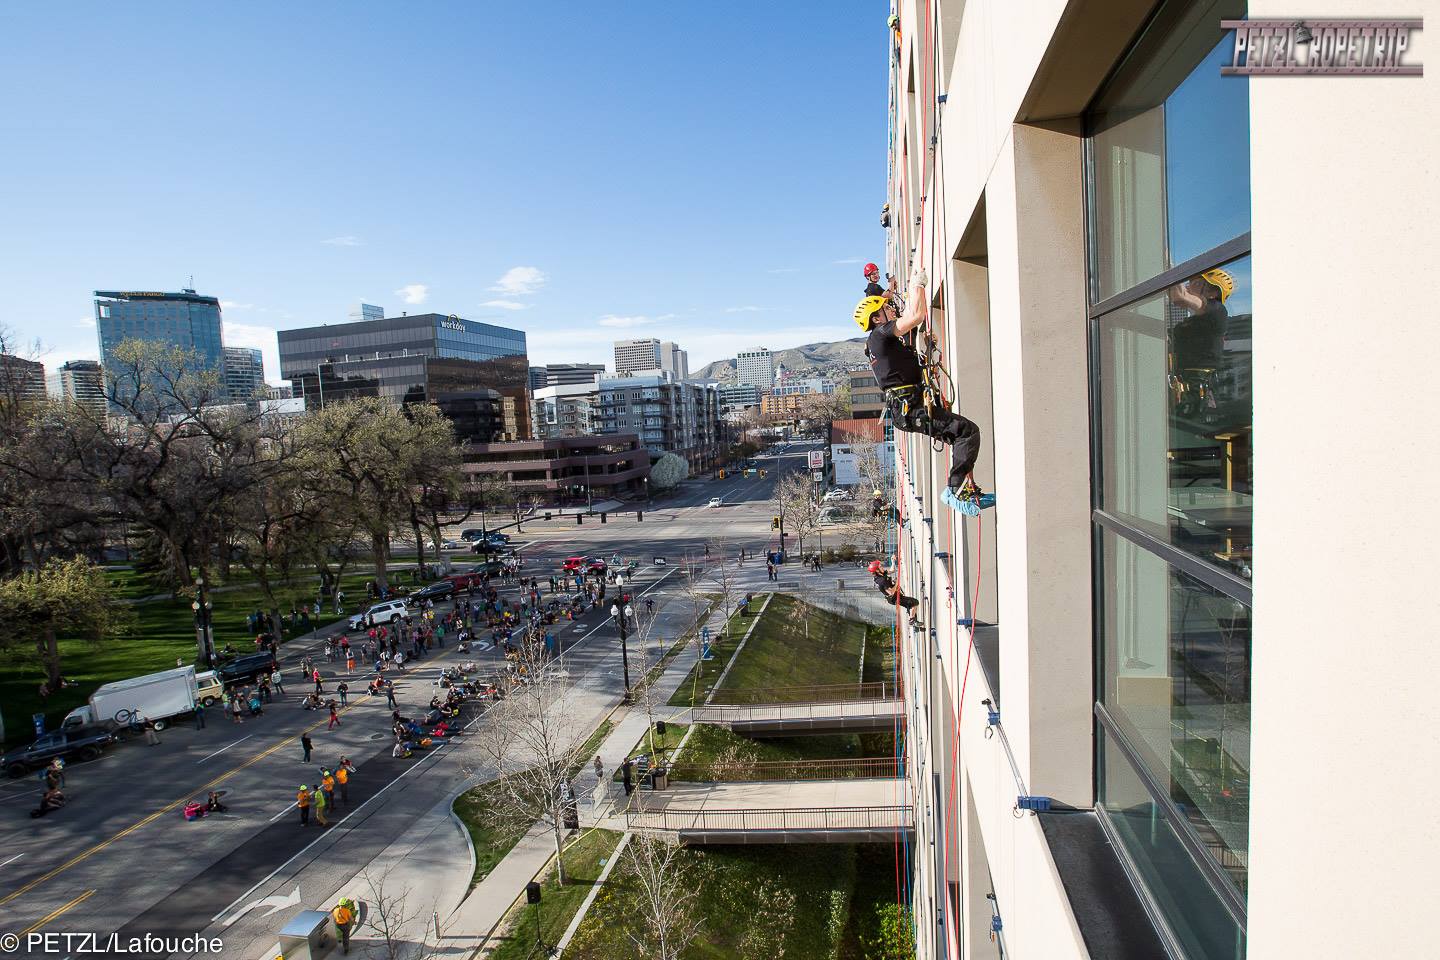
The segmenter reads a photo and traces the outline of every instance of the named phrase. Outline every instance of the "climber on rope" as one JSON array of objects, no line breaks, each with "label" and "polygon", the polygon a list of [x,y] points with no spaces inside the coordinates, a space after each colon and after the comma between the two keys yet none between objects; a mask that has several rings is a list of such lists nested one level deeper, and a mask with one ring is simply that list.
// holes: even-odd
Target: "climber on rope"
[{"label": "climber on rope", "polygon": [[993,495],[983,494],[972,478],[981,440],[979,426],[955,412],[926,402],[923,364],[907,338],[923,322],[928,280],[924,270],[918,267],[913,275],[905,313],[901,317],[895,303],[886,296],[866,296],[855,308],[854,319],[867,335],[866,354],[880,387],[884,390],[886,409],[896,430],[924,435],[952,446],[952,464],[942,501],[965,514],[977,517],[982,507],[993,505]]},{"label": "climber on rope", "polygon": [[864,277],[867,282],[864,291],[864,297],[870,297],[879,296],[893,298],[896,292],[894,277],[887,276],[887,285],[883,287],[879,284],[880,274],[880,268],[872,262],[864,265]]},{"label": "climber on rope", "polygon": [[870,561],[868,568],[876,586],[889,603],[897,604],[905,610],[908,616],[910,626],[914,629],[920,629],[924,626],[919,620],[916,611],[919,601],[902,593],[893,579],[889,576],[880,560]]}]

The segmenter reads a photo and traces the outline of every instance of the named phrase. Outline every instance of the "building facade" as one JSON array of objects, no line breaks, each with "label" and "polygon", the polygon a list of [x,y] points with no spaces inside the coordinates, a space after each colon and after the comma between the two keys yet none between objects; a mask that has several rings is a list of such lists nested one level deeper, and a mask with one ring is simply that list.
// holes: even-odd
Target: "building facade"
[{"label": "building facade", "polygon": [[738,352],[736,360],[737,368],[736,384],[754,386],[763,391],[771,390],[775,382],[775,368],[774,357],[768,348],[761,347],[751,350]]},{"label": "building facade", "polygon": [[881,418],[884,412],[884,394],[877,381],[874,373],[868,370],[849,372],[848,377],[852,418],[860,419]]},{"label": "building facade", "polygon": [[0,353],[0,388],[3,388],[6,399],[37,401],[47,399],[47,380],[43,364],[8,353]]},{"label": "building facade", "polygon": [[624,377],[640,371],[653,371],[662,369],[661,354],[661,343],[657,338],[617,340],[613,343],[615,377]]},{"label": "building facade", "polygon": [[673,342],[667,342],[661,341],[660,350],[661,369],[671,374],[674,379],[682,381],[689,379],[688,353]]},{"label": "building facade", "polygon": [[51,399],[63,402],[74,403],[89,411],[93,416],[104,418],[107,408],[107,401],[102,367],[98,361],[78,360],[65,362],[53,373],[47,377],[47,391]]},{"label": "building facade", "polygon": [[595,425],[596,432],[602,434],[634,433],[655,458],[669,452],[679,454],[689,462],[693,474],[713,469],[720,454],[723,440],[717,392],[713,386],[688,382],[677,382],[664,375],[620,378],[601,378],[598,385],[599,413]]},{"label": "building facade", "polygon": [[434,402],[454,422],[459,438],[484,442],[530,436],[529,381],[525,334],[518,330],[432,313],[279,331],[281,376],[291,381],[296,396],[304,398],[307,408],[354,397],[381,396],[400,402]]},{"label": "building facade", "polygon": [[[920,599],[923,628],[897,636],[905,697],[904,748],[913,785],[915,834],[901,861],[920,957],[1037,960],[1119,956],[1222,960],[1283,957],[1423,956],[1434,952],[1428,890],[1440,850],[1434,831],[1378,813],[1375,797],[1389,785],[1426,795],[1440,783],[1434,764],[1414,762],[1433,720],[1434,645],[1416,627],[1437,612],[1426,557],[1440,522],[1421,511],[1437,456],[1412,444],[1430,428],[1418,391],[1440,349],[1437,327],[1414,319],[1440,246],[1431,224],[1440,205],[1431,159],[1440,145],[1432,80],[1409,77],[1251,77],[1224,75],[1235,41],[1222,19],[1294,21],[1295,8],[1276,2],[900,2],[888,70],[892,79],[891,154],[887,270],[903,279],[925,268],[927,324],[959,410],[980,425],[985,442],[974,476],[999,502],[973,519],[941,505],[951,451],[897,431],[895,559],[903,592]],[[1363,509],[1336,509],[1333,485],[1316,476],[1338,462],[1363,469]],[[1296,199],[1330,195],[1344,183],[1344,225],[1297,214]],[[1343,617],[1354,597],[1364,606],[1364,648],[1385,651],[1379,664],[1361,655]],[[1346,21],[1371,15],[1373,5],[1337,0],[1307,11]],[[1345,296],[1314,278],[1319,263],[1343,269]],[[1322,151],[1304,146],[1319,128],[1375,134],[1331,137]]]},{"label": "building facade", "polygon": [[595,432],[598,424],[599,394],[595,383],[578,383],[543,387],[533,392],[532,411],[533,434],[536,439],[565,438],[590,435]]},{"label": "building facade", "polygon": [[634,434],[618,434],[604,437],[578,437],[465,445],[463,469],[466,473],[498,476],[521,497],[547,504],[584,503],[604,499],[633,497],[643,493],[650,466],[650,456]]},{"label": "building facade", "polygon": [[533,390],[548,386],[587,384],[593,385],[597,377],[605,374],[607,368],[602,364],[560,363],[530,368],[531,385]]},{"label": "building facade", "polygon": [[[832,423],[829,436],[829,460],[831,467],[831,482],[837,487],[868,486],[890,478],[893,482],[894,462],[894,443],[886,439],[884,427],[877,418],[837,420]],[[869,490],[861,492],[868,496]]]},{"label": "building facade", "polygon": [[101,364],[105,363],[119,344],[127,340],[143,340],[189,351],[195,356],[198,369],[221,375],[224,363],[221,309],[218,298],[196,294],[195,290],[188,288],[176,293],[138,291],[94,291],[95,317]]},{"label": "building facade", "polygon": [[226,397],[232,402],[247,402],[265,395],[267,386],[264,376],[262,352],[257,348],[225,347],[223,351],[223,379]]},{"label": "building facade", "polygon": [[753,385],[718,384],[716,388],[718,401],[722,418],[729,420],[742,416],[746,410],[759,410],[761,395],[759,388]]}]

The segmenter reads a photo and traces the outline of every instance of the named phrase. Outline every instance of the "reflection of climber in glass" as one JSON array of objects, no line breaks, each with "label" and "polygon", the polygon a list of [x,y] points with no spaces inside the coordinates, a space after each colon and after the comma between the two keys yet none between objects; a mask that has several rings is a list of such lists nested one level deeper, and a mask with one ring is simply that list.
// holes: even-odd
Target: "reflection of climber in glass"
[{"label": "reflection of climber in glass", "polygon": [[1187,311],[1189,315],[1174,324],[1170,331],[1170,360],[1169,383],[1174,415],[1181,417],[1196,417],[1212,423],[1218,419],[1216,388],[1217,376],[1223,361],[1223,345],[1228,316],[1224,303],[1236,288],[1233,276],[1221,269],[1212,269],[1170,288],[1167,292],[1170,302]]}]

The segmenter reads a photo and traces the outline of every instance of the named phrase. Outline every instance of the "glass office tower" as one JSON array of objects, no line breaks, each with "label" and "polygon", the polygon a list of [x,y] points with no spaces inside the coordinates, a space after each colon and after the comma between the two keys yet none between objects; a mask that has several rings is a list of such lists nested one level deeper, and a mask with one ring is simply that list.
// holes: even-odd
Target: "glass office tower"
[{"label": "glass office tower", "polygon": [[102,366],[121,342],[132,339],[158,342],[192,351],[204,369],[220,372],[223,365],[222,319],[219,300],[187,288],[178,292],[95,291],[95,315]]}]

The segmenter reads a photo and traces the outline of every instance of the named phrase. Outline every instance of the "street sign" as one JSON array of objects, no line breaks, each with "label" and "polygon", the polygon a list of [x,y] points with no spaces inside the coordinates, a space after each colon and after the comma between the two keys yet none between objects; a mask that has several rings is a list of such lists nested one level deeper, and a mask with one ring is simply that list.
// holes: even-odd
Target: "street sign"
[{"label": "street sign", "polygon": [[824,470],[818,470],[814,472],[813,477],[814,482],[819,483],[824,483]]},{"label": "street sign", "polygon": [[808,465],[811,470],[822,470],[824,466],[824,450],[813,450],[808,452]]}]

